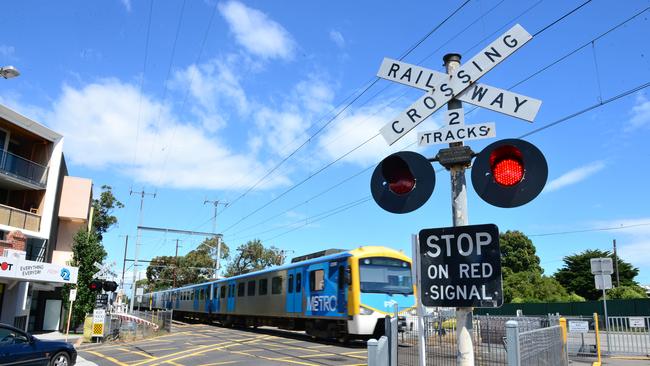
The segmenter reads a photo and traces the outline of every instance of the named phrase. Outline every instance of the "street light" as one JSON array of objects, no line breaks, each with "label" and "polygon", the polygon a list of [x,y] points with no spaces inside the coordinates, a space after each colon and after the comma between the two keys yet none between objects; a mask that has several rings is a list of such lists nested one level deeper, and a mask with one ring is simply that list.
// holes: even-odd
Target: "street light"
[{"label": "street light", "polygon": [[0,67],[0,74],[3,78],[7,79],[16,77],[20,75],[20,72],[13,66],[3,66],[5,67]]}]

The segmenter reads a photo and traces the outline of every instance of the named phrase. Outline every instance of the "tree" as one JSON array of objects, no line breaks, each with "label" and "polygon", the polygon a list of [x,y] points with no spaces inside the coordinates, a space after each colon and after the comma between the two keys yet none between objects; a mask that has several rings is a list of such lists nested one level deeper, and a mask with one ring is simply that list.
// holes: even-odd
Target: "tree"
[{"label": "tree", "polygon": [[649,298],[645,290],[641,286],[633,285],[628,286],[621,286],[613,288],[607,291],[607,299],[642,299]]},{"label": "tree", "polygon": [[526,235],[519,231],[508,231],[500,234],[499,240],[502,264],[502,268],[507,268],[514,272],[536,271],[543,274],[543,270],[540,265],[540,260],[536,253],[536,249],[531,240]]},{"label": "tree", "polygon": [[[107,232],[111,227],[117,223],[117,218],[111,214],[115,208],[122,208],[123,204],[114,197],[110,186],[103,185],[99,199],[92,200],[93,213],[90,233],[84,227],[74,235],[72,248],[73,254],[71,265],[79,268],[77,286],[77,296],[73,307],[71,323],[73,327],[83,322],[86,315],[93,311],[96,293],[88,288],[93,276],[99,270],[94,266],[95,262],[102,263],[107,254],[102,244],[103,234]],[[62,291],[63,304],[69,304],[69,291],[72,287],[66,284]]]},{"label": "tree", "polygon": [[[174,278],[176,279],[175,283],[177,287],[207,281],[213,277],[215,267],[216,245],[216,238],[210,238],[204,240],[198,247],[185,255],[177,258],[173,256],[159,256],[152,259],[146,271],[148,285],[149,290],[157,290],[171,288],[174,284]],[[229,248],[227,244],[221,242],[221,250],[220,256],[223,261],[229,257]]]},{"label": "tree", "polygon": [[[96,295],[97,293],[89,289],[89,284],[93,280],[93,276],[98,270],[94,265],[95,262],[101,263],[105,258],[107,254],[96,233],[90,233],[83,229],[74,234],[72,249],[73,253],[72,265],[79,268],[77,284],[77,295],[73,306],[71,324],[75,326],[83,322],[87,314],[91,313],[94,307]],[[70,286],[66,285],[62,292],[64,304],[68,304]]]},{"label": "tree", "polygon": [[237,253],[228,265],[226,272],[225,277],[230,277],[264,269],[274,265],[280,265],[284,263],[284,253],[279,249],[272,246],[266,249],[258,238],[242,245],[237,248]]},{"label": "tree", "polygon": [[[586,250],[580,253],[564,257],[564,265],[556,272],[554,276],[569,292],[573,292],[589,300],[597,300],[601,296],[602,291],[595,288],[593,275],[590,268],[590,259],[595,258],[613,257],[612,252],[595,249],[597,250]],[[639,270],[623,260],[618,255],[618,267],[621,286],[639,286],[633,279],[638,275]]]},{"label": "tree", "polygon": [[123,208],[124,206],[121,202],[116,199],[112,192],[112,187],[104,184],[101,188],[102,190],[99,199],[93,199],[92,204],[93,210],[92,227],[100,242],[103,240],[103,234],[107,232],[111,227],[117,223],[117,217],[111,214],[117,208]]},{"label": "tree", "polygon": [[543,271],[533,243],[526,235],[519,231],[508,231],[500,234],[501,263],[502,267],[504,296],[504,302],[552,302],[575,301],[585,301],[580,297],[567,291],[558,281],[551,277],[543,275]]}]

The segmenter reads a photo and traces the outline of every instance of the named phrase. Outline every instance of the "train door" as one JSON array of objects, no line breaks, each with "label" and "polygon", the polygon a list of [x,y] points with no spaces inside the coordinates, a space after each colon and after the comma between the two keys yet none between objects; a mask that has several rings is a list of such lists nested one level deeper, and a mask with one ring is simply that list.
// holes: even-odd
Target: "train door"
[{"label": "train door", "polygon": [[203,307],[202,312],[207,313],[211,312],[210,311],[211,291],[211,285],[207,285],[201,290],[204,292],[204,296],[203,303],[201,306]]},{"label": "train door", "polygon": [[295,269],[295,275],[294,298],[294,312],[302,313],[302,309],[303,297],[302,297],[304,285],[303,279],[302,268]]},{"label": "train door", "polygon": [[337,311],[340,313],[347,313],[347,287],[348,283],[347,278],[347,261],[338,262],[337,269],[336,280],[337,278]]},{"label": "train door", "polygon": [[215,283],[215,284],[212,285],[212,298],[210,310],[210,313],[215,313],[219,312],[219,285]]},{"label": "train door", "polygon": [[295,307],[295,275],[296,269],[288,269],[287,272],[287,279],[286,302],[286,312],[291,313],[296,312]]},{"label": "train door", "polygon": [[235,308],[235,293],[236,287],[235,282],[231,282],[228,286],[227,307],[227,312],[234,312]]},{"label": "train door", "polygon": [[199,289],[197,288],[193,288],[192,290],[193,308],[194,311],[198,311],[199,307]]}]

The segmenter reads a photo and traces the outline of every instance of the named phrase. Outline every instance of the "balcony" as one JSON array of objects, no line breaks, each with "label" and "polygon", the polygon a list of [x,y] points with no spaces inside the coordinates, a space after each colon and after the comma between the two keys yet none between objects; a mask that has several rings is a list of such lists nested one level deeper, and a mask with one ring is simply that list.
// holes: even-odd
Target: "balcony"
[{"label": "balcony", "polygon": [[41,218],[39,215],[26,211],[21,210],[8,206],[0,204],[0,224],[7,225],[12,227],[39,232]]},{"label": "balcony", "polygon": [[23,183],[27,183],[31,188],[38,189],[43,189],[46,187],[47,177],[47,167],[12,153],[5,150],[0,150],[0,174],[16,179]]}]

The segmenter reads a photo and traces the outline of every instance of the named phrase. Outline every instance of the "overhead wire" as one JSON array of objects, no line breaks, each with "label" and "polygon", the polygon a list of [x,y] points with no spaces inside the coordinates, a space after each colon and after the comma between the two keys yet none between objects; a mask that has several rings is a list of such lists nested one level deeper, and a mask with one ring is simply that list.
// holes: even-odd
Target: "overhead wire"
[{"label": "overhead wire", "polygon": [[[286,195],[312,178],[360,148],[381,134],[377,133],[342,155],[300,181],[278,195],[252,211],[241,218],[226,228],[222,232],[226,232],[246,219],[250,217]],[[586,1],[553,21],[551,23],[535,33],[536,36],[540,34],[567,17],[583,7],[593,0],[586,0]],[[444,21],[451,19],[448,16]],[[409,53],[413,51],[410,49]]]},{"label": "overhead wire", "polygon": [[[605,100],[599,100],[599,102],[583,109],[560,118],[526,134],[521,135],[517,138],[523,138],[569,120],[578,116],[622,98],[635,93],[650,86],[650,82],[646,82],[623,92]],[[594,41],[599,39],[621,27],[650,9],[650,7],[646,7],[628,18],[595,37],[591,40],[562,56],[514,84],[509,89],[513,88],[525,82],[547,70],[552,66],[566,59],[573,54],[589,45]],[[377,164],[373,164],[344,179],[293,207],[287,210],[282,213],[271,216],[265,220],[240,231],[236,234],[243,232],[250,228],[256,227],[273,219],[278,217],[287,212],[329,192],[343,184],[373,168]],[[408,148],[416,143],[414,142],[404,148]],[[440,169],[435,172],[439,172],[445,169]],[[543,28],[548,30],[548,27]]]},{"label": "overhead wire", "polygon": [[[290,158],[296,154],[301,149],[309,143],[312,139],[318,135],[328,126],[334,121],[373,86],[380,80],[378,77],[374,77],[370,83],[357,95],[352,100],[348,102],[333,115],[326,123],[321,126],[293,151],[272,168],[263,176],[243,193],[233,200],[229,206],[231,207],[238,201],[249,193]],[[441,27],[445,24],[455,15],[467,5],[472,0],[466,0],[450,14],[413,45],[406,50],[398,59],[402,60],[407,56]]]}]

